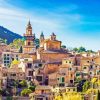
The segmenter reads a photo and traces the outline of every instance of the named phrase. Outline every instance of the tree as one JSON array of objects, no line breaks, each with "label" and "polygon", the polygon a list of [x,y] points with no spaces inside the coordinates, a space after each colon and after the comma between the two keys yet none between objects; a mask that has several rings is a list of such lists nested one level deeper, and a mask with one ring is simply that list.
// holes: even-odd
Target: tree
[{"label": "tree", "polygon": [[19,50],[19,53],[23,53],[23,47],[21,46]]},{"label": "tree", "polygon": [[64,45],[62,45],[61,48],[66,49],[66,46]]},{"label": "tree", "polygon": [[94,53],[94,51],[92,50],[87,50],[88,53]]},{"label": "tree", "polygon": [[85,48],[81,46],[80,48],[79,46],[78,52],[86,52],[86,49]]},{"label": "tree", "polygon": [[86,81],[83,86],[83,92],[85,92],[90,88],[90,84],[92,84],[88,81]]},{"label": "tree", "polygon": [[34,43],[35,41],[36,48],[38,48],[40,44],[40,43],[39,39],[35,38]]},{"label": "tree", "polygon": [[27,83],[26,80],[22,80],[19,84],[23,87],[27,87]]},{"label": "tree", "polygon": [[28,89],[23,89],[21,92],[21,96],[28,96],[31,92],[32,94],[32,90]]},{"label": "tree", "polygon": [[72,49],[76,52],[78,51],[78,48],[76,48]]},{"label": "tree", "polygon": [[100,100],[100,91],[98,89],[97,96],[96,100]]},{"label": "tree", "polygon": [[31,86],[28,88],[32,91],[35,91],[35,87],[37,86]]},{"label": "tree", "polygon": [[2,89],[0,89],[0,95],[2,95]]},{"label": "tree", "polygon": [[19,48],[24,45],[24,40],[22,39],[16,39],[11,43],[8,45],[12,48],[20,49]]}]

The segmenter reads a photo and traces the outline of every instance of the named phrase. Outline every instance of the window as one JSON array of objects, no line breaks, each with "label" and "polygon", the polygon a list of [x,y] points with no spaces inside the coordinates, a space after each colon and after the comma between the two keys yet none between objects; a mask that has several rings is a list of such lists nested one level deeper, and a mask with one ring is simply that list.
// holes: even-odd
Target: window
[{"label": "window", "polygon": [[80,74],[80,73],[76,73],[76,77],[81,75]]},{"label": "window", "polygon": [[75,91],[75,88],[72,90]]},{"label": "window", "polygon": [[76,71],[78,71],[78,67],[76,67]]},{"label": "window", "polygon": [[12,58],[12,62],[14,59],[15,58]]},{"label": "window", "polygon": [[24,61],[28,61],[28,59],[24,59]]},{"label": "window", "polygon": [[63,76],[62,78],[62,82],[65,82],[65,80]]},{"label": "window", "polygon": [[89,63],[89,61],[86,62]]},{"label": "window", "polygon": [[70,83],[73,83],[73,80],[70,80]]},{"label": "window", "polygon": [[36,76],[37,81],[42,81],[42,76]]},{"label": "window", "polygon": [[68,62],[71,64],[71,61]]},{"label": "window", "polygon": [[9,54],[6,55],[9,56]]},{"label": "window", "polygon": [[33,71],[29,71],[28,75],[31,76],[33,76]]},{"label": "window", "polygon": [[18,57],[18,55],[15,56]]},{"label": "window", "polygon": [[72,69],[73,68],[69,68],[70,72]]},{"label": "window", "polygon": [[93,69],[93,66],[91,64],[90,69]]},{"label": "window", "polygon": [[29,81],[31,81],[31,77],[27,77],[25,78]]},{"label": "window", "polygon": [[60,87],[64,87],[66,85],[64,83],[60,83],[59,86]]},{"label": "window", "polygon": [[83,67],[83,69],[86,69],[86,67]]},{"label": "window", "polygon": [[3,65],[6,66],[6,64]]},{"label": "window", "polygon": [[6,62],[9,63],[9,61]]},{"label": "window", "polygon": [[11,76],[16,76],[16,74],[11,74]]},{"label": "window", "polygon": [[6,54],[3,55],[6,56]]},{"label": "window", "polygon": [[36,98],[36,100],[43,100],[43,98]]},{"label": "window", "polygon": [[100,73],[100,69],[98,72],[97,70],[97,75],[99,75]]},{"label": "window", "polygon": [[6,61],[3,62],[6,63]]},{"label": "window", "polygon": [[40,68],[42,65],[43,64],[39,64]]},{"label": "window", "polygon": [[33,66],[31,65],[33,64],[29,63],[27,64],[28,68],[31,68]]},{"label": "window", "polygon": [[29,45],[32,43],[28,42],[28,46]]},{"label": "window", "polygon": [[7,60],[9,60],[9,57],[7,57]]},{"label": "window", "polygon": [[71,78],[73,76],[71,73]]},{"label": "window", "polygon": [[2,75],[5,77],[8,75],[5,73]]},{"label": "window", "polygon": [[8,58],[4,57],[4,61],[5,60]]}]

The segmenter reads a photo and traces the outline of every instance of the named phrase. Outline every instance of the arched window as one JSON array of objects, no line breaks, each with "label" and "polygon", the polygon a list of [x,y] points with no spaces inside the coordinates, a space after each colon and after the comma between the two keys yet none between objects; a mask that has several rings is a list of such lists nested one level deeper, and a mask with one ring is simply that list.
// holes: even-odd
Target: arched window
[{"label": "arched window", "polygon": [[29,45],[32,43],[28,42],[28,46]]}]

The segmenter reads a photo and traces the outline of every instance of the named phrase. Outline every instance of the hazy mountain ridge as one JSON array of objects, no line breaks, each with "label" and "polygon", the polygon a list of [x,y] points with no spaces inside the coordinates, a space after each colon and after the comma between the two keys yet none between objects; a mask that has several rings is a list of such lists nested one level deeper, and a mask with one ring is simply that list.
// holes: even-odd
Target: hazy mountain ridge
[{"label": "hazy mountain ridge", "polygon": [[13,42],[14,39],[18,39],[23,37],[22,36],[18,34],[13,32],[6,28],[2,26],[0,26],[0,38],[5,39],[7,40],[7,44],[8,44],[12,42]]}]

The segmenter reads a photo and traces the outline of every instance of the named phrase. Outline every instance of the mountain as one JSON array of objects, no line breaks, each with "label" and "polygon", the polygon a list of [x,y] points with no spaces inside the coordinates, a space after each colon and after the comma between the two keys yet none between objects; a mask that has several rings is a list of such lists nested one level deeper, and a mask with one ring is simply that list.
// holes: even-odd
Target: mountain
[{"label": "mountain", "polygon": [[2,39],[6,39],[7,40],[7,44],[11,44],[9,43],[13,42],[14,39],[18,39],[23,37],[22,36],[9,30],[8,29],[3,27],[4,26],[0,26],[0,38]]}]

